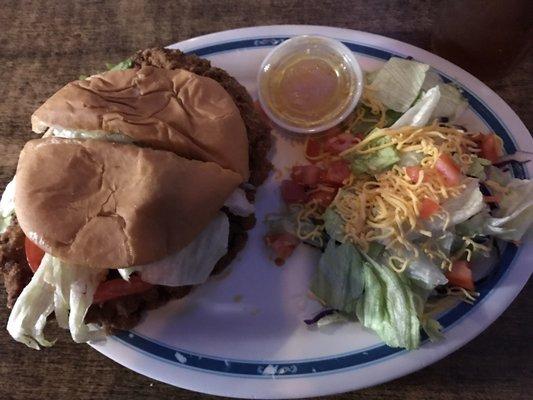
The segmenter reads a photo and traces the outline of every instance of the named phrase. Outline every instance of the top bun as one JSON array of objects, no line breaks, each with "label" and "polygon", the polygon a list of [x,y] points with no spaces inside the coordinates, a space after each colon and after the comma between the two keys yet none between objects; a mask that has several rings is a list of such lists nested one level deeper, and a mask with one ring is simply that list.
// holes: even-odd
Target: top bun
[{"label": "top bun", "polygon": [[148,263],[161,259],[186,246],[205,228],[220,209],[226,199],[243,180],[242,175],[212,162],[190,160],[170,152],[98,140],[77,140],[48,137],[27,142],[21,153],[16,176],[15,205],[17,217],[21,227],[28,237],[46,251],[66,262],[100,268],[115,268]]},{"label": "top bun", "polygon": [[172,70],[145,66],[139,69],[107,72],[69,83],[47,100],[32,116],[32,129],[39,134],[46,131],[49,127],[107,134],[118,133],[129,137],[137,144],[170,151],[185,158],[214,162],[241,175],[244,181],[248,179],[248,141],[245,126],[238,109],[231,97],[220,84],[210,78],[199,76],[185,70]]}]

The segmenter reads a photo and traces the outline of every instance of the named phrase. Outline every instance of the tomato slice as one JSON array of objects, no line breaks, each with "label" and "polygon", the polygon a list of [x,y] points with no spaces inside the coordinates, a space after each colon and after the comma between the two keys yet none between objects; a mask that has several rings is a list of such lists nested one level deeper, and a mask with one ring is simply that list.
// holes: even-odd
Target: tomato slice
[{"label": "tomato slice", "polygon": [[93,303],[97,304],[125,296],[145,292],[154,286],[153,284],[142,281],[140,277],[133,275],[128,282],[121,278],[114,279],[102,282],[96,289],[93,299]]},{"label": "tomato slice", "polygon": [[421,202],[419,209],[419,214],[420,218],[424,219],[428,219],[440,209],[440,205],[436,202],[433,200],[428,198],[424,198]]},{"label": "tomato slice", "polygon": [[345,132],[341,133],[341,134],[331,137],[326,141],[324,149],[328,152],[332,154],[339,154],[351,147],[357,142],[356,138],[352,134]]},{"label": "tomato slice", "polygon": [[446,272],[446,276],[450,284],[464,288],[468,290],[474,290],[474,284],[473,279],[472,272],[470,268],[470,263],[464,260],[460,260],[453,263],[451,271]]},{"label": "tomato slice", "polygon": [[345,179],[347,179],[350,175],[350,170],[347,162],[343,160],[336,160],[331,163],[325,173],[322,179],[326,183],[335,186],[342,186]]},{"label": "tomato slice", "polygon": [[277,234],[270,234],[265,237],[265,242],[269,248],[273,250],[275,257],[274,262],[279,266],[283,265],[286,259],[288,259],[300,242],[300,240],[294,235],[285,232]]},{"label": "tomato slice", "polygon": [[457,185],[461,182],[462,178],[459,167],[455,163],[453,159],[447,154],[442,154],[437,161],[435,165],[436,170],[443,176],[445,183],[449,186],[453,186]]},{"label": "tomato slice", "polygon": [[500,157],[501,153],[500,145],[496,138],[496,134],[481,134],[481,156],[486,159],[492,162],[492,163],[496,163]]},{"label": "tomato slice", "polygon": [[285,203],[289,204],[293,204],[304,203],[307,201],[307,197],[304,186],[295,182],[291,180],[284,180],[281,184],[281,196]]},{"label": "tomato slice", "polygon": [[418,181],[421,170],[421,167],[417,166],[407,166],[409,167],[405,167],[406,173],[407,175],[413,183],[419,182]]},{"label": "tomato slice", "polygon": [[28,263],[32,271],[35,273],[38,269],[45,252],[27,237],[25,237],[25,252]]},{"label": "tomato slice", "polygon": [[317,190],[310,193],[309,194],[309,200],[315,202],[319,207],[324,208],[324,209],[328,207],[335,197],[337,191],[335,191]]},{"label": "tomato slice", "polygon": [[314,187],[318,184],[321,172],[322,172],[321,168],[314,165],[302,165],[298,166],[295,166],[292,168],[291,177],[293,181],[301,185],[309,186],[310,187]]}]

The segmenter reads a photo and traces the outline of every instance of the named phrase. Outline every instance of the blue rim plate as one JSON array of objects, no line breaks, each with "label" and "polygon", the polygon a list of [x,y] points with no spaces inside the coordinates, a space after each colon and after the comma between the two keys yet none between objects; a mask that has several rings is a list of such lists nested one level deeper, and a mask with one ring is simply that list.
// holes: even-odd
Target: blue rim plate
[{"label": "blue rim plate", "polygon": [[[282,270],[276,269],[268,259],[261,242],[263,228],[260,223],[251,234],[247,247],[232,266],[230,274],[222,279],[213,279],[183,301],[174,302],[149,314],[142,324],[133,331],[121,333],[93,347],[110,358],[139,373],[173,385],[201,392],[234,397],[279,398],[307,397],[353,390],[387,381],[417,370],[444,357],[477,336],[504,311],[526,283],[533,269],[532,237],[528,237],[520,248],[506,246],[498,270],[478,287],[480,295],[475,305],[459,304],[438,318],[444,327],[446,339],[437,344],[424,341],[420,349],[412,352],[388,347],[355,324],[320,331],[305,328],[300,320],[318,309],[318,305],[306,296],[306,287],[318,255],[312,250],[301,248]],[[270,49],[290,37],[302,34],[317,34],[339,39],[353,51],[365,70],[376,68],[392,56],[409,57],[430,64],[447,80],[452,81],[462,88],[470,104],[462,123],[470,128],[496,132],[503,139],[506,151],[533,151],[533,141],[527,129],[512,110],[490,89],[471,75],[439,57],[413,46],[380,36],[351,30],[316,26],[287,26],[246,28],[216,33],[191,39],[169,46],[210,59],[214,65],[225,69],[247,87],[252,95],[256,94],[255,78],[258,66]],[[277,171],[258,192],[257,211],[258,220],[280,208],[276,190],[285,168],[301,157],[301,144],[275,133],[273,161]],[[515,167],[514,176],[526,179],[532,172],[530,168]]]}]

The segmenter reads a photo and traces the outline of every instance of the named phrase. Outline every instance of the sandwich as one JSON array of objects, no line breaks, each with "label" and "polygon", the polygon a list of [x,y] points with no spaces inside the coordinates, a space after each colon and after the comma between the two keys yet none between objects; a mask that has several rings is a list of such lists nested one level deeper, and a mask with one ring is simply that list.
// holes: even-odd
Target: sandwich
[{"label": "sandwich", "polygon": [[7,328],[14,339],[36,349],[53,344],[43,335],[47,319],[53,314],[59,326],[69,329],[74,342],[97,341],[116,330],[130,329],[138,324],[144,312],[186,295],[195,287],[228,266],[245,244],[248,230],[255,225],[254,206],[255,190],[266,178],[271,168],[267,156],[270,146],[269,129],[258,113],[247,90],[225,71],[211,66],[207,60],[175,50],[148,48],[108,71],[69,83],[49,98],[31,117],[32,130],[42,136],[27,143],[22,150],[14,179],[6,188],[0,203],[0,264],[11,310]]}]

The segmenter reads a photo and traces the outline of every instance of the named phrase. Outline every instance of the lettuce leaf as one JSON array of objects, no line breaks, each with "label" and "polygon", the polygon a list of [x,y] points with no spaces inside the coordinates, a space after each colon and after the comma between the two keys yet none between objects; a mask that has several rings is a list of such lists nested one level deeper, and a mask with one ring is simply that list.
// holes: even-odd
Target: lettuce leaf
[{"label": "lettuce leaf", "polygon": [[494,217],[488,219],[486,225],[485,232],[504,240],[513,241],[519,241],[533,224],[533,181],[529,180],[512,179],[510,183],[506,186],[507,192],[501,195],[501,199],[499,204],[500,208],[494,212]]},{"label": "lettuce leaf", "polygon": [[[465,185],[465,189],[457,196],[446,201],[442,205],[442,209],[449,213],[450,219],[448,227],[449,228],[465,221],[486,208],[486,205],[483,199],[483,195],[479,188],[479,183],[478,179],[472,178],[465,178],[463,182]],[[442,230],[443,226],[443,222],[440,227]]]},{"label": "lettuce leaf", "polygon": [[470,164],[466,173],[468,175],[477,178],[482,181],[487,179],[485,168],[491,165],[490,161],[481,157],[473,156],[472,159],[472,164]]},{"label": "lettuce leaf", "polygon": [[357,303],[356,314],[362,325],[375,331],[378,335],[389,347],[402,347],[408,349],[416,349],[420,343],[420,322],[418,318],[417,307],[418,302],[407,278],[385,266],[379,264],[369,257],[363,254],[367,261],[363,263],[364,293]]},{"label": "lettuce leaf", "polygon": [[225,213],[220,212],[202,232],[191,243],[181,250],[161,260],[149,264],[136,266],[128,269],[138,271],[143,281],[158,285],[175,286],[196,285],[205,282],[208,278],[219,259],[227,253],[228,240],[229,234],[229,220]]},{"label": "lettuce leaf", "polygon": [[93,295],[100,282],[104,279],[106,272],[101,270],[65,264],[58,259],[48,254],[45,254],[37,271],[19,296],[8,319],[7,330],[14,339],[30,347],[38,350],[41,346],[48,347],[54,344],[44,337],[44,329],[49,315],[55,311],[57,321],[60,327],[69,328],[74,341],[78,343],[101,340],[105,338],[105,331],[85,324],[84,319],[87,312],[93,301]]},{"label": "lettuce leaf", "polygon": [[15,212],[14,196],[15,194],[15,177],[13,180],[7,184],[0,200],[0,234],[4,233],[7,229],[11,223]]},{"label": "lettuce leaf", "polygon": [[[390,146],[368,154],[349,156],[351,160],[350,167],[353,173],[358,174],[366,173],[371,174],[378,174],[388,169],[398,162],[400,159],[398,152],[391,146]],[[369,142],[369,147],[372,147],[382,145],[386,143],[390,140],[386,136]]]},{"label": "lettuce leaf", "polygon": [[361,256],[357,249],[351,244],[342,244],[336,247],[334,240],[330,240],[325,250],[320,259],[317,270],[311,285],[311,290],[316,296],[330,307],[348,314],[355,314],[356,304],[363,291],[362,262]]},{"label": "lettuce leaf", "polygon": [[454,121],[464,112],[468,105],[468,101],[462,94],[457,87],[451,84],[445,84],[443,83],[438,85],[440,93],[440,98],[436,106],[430,119],[431,120],[438,118],[447,118],[451,121]]},{"label": "lettuce leaf", "polygon": [[438,85],[429,90],[410,108],[390,127],[393,128],[399,128],[405,126],[410,126],[421,127],[427,125],[430,121],[436,107],[440,100],[441,96]]},{"label": "lettuce leaf", "polygon": [[372,82],[368,89],[373,91],[377,99],[389,109],[403,113],[408,110],[418,96],[428,70],[430,66],[415,61],[392,57],[383,66],[376,74],[372,76]]},{"label": "lettuce leaf", "polygon": [[117,64],[112,64],[108,63],[107,62],[106,67],[108,71],[116,71],[129,69],[133,67],[133,60],[130,58],[127,59],[122,61]]},{"label": "lettuce leaf", "polygon": [[338,213],[334,211],[331,207],[326,209],[325,214],[323,214],[325,230],[332,239],[341,243],[345,241],[344,226],[344,222]]}]

